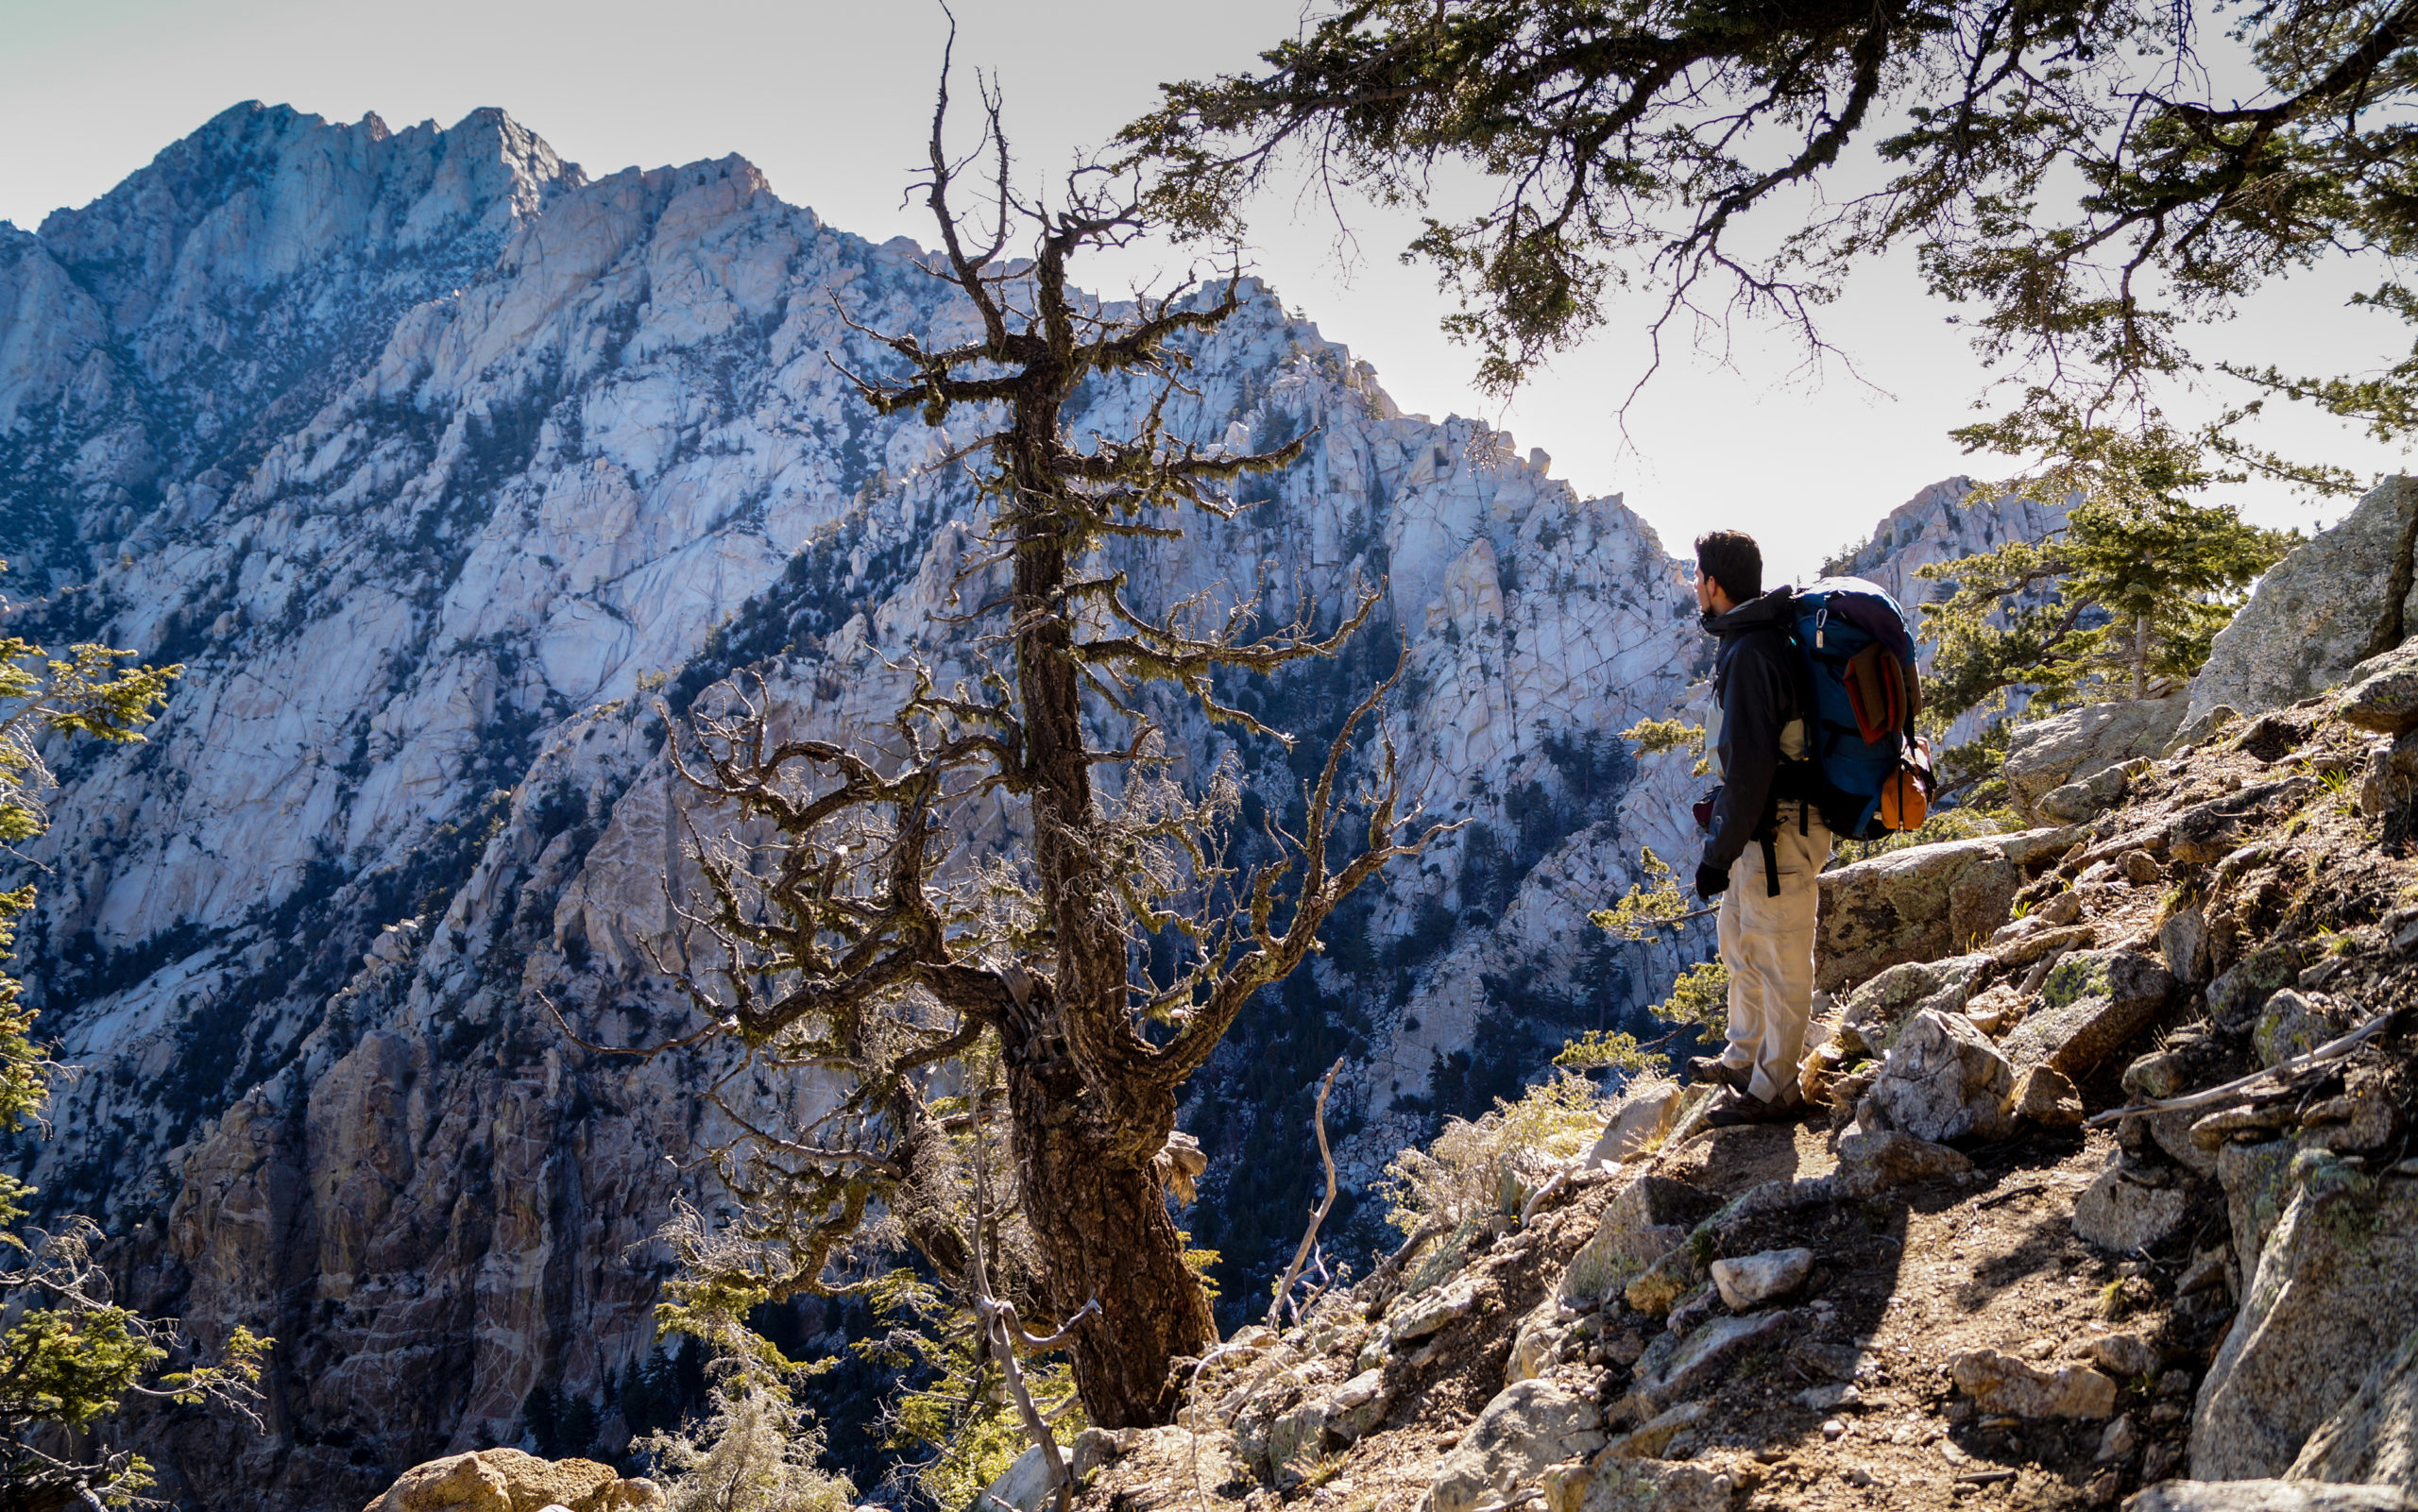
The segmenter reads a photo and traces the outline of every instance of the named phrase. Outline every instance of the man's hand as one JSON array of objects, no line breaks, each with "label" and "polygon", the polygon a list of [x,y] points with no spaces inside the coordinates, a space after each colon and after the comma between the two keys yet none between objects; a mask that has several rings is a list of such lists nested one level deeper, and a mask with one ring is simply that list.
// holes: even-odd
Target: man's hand
[{"label": "man's hand", "polygon": [[1728,873],[1700,863],[1696,870],[1694,890],[1700,898],[1709,901],[1718,896],[1727,890],[1728,879]]}]

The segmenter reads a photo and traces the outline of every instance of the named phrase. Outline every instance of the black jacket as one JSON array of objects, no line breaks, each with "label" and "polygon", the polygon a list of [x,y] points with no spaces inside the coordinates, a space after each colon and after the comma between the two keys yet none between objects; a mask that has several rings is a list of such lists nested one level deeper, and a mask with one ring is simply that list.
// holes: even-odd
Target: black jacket
[{"label": "black jacket", "polygon": [[1723,784],[1714,804],[1703,865],[1726,874],[1755,838],[1772,807],[1774,780],[1780,761],[1780,736],[1787,723],[1799,716],[1801,669],[1786,623],[1795,615],[1793,588],[1784,586],[1707,621],[1707,628],[1719,637],[1712,694],[1722,712],[1717,751]]}]

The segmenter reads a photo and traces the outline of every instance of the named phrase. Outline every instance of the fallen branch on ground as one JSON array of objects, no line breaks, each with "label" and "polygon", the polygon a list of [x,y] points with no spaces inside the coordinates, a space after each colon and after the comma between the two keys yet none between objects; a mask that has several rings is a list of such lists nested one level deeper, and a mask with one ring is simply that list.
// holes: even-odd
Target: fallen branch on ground
[{"label": "fallen branch on ground", "polygon": [[1979,1209],[1990,1209],[2026,1196],[2035,1195],[2044,1192],[2049,1188],[2042,1182],[2027,1182],[1995,1192],[1980,1199],[1975,1205]]},{"label": "fallen branch on ground", "polygon": [[2085,1127],[2101,1127],[2137,1114],[2192,1111],[2236,1100],[2264,1079],[2289,1078],[2311,1067],[2342,1058],[2376,1034],[2401,1011],[2396,1007],[2380,1013],[2346,1034],[2286,1062],[2201,1092],[2166,1099],[2152,1099],[2110,1110],[2089,1118]]}]

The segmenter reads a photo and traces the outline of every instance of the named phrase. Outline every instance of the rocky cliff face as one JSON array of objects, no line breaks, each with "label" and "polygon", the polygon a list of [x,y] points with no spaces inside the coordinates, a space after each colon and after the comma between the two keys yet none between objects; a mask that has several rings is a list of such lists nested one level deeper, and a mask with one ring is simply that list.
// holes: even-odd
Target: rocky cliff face
[{"label": "rocky cliff face", "polygon": [[2413,608],[2413,551],[2418,549],[2418,484],[2408,477],[2392,477],[2369,492],[2341,522],[2292,551],[2263,577],[2250,599],[2212,643],[2209,658],[2188,688],[2188,718],[2203,720],[2221,708],[2250,715],[2291,704],[2341,682],[2356,664],[2396,649],[2418,626]]},{"label": "rocky cliff face", "polygon": [[[900,651],[953,657],[942,609],[976,506],[944,433],[860,408],[831,363],[879,364],[843,318],[940,339],[962,324],[907,243],[871,246],[779,200],[741,159],[588,180],[500,112],[396,133],[247,105],[218,118],[94,205],[0,237],[0,522],[29,633],[106,639],[189,668],[148,745],[65,753],[29,958],[46,1028],[86,1074],[60,1094],[57,1136],[20,1155],[52,1203],[104,1215],[143,1303],[183,1313],[205,1337],[246,1320],[278,1335],[268,1437],[178,1419],[153,1425],[159,1453],[192,1505],[355,1506],[415,1460],[567,1421],[611,1448],[649,1332],[656,1260],[644,1242],[714,1129],[688,1090],[708,1069],[692,1057],[638,1061],[582,1049],[552,1010],[592,1044],[648,1044],[679,1025],[646,954],[670,943],[683,799],[666,773],[653,696],[682,708],[738,666],[753,666],[805,723],[843,730],[881,710]],[[1566,1033],[1634,1009],[1646,962],[1612,960],[1584,937],[1583,909],[1626,885],[1639,845],[1681,852],[1685,763],[1633,761],[1611,733],[1681,697],[1703,654],[1677,565],[1619,500],[1583,500],[1484,426],[1402,415],[1350,355],[1258,292],[1199,352],[1178,433],[1260,445],[1315,433],[1299,467],[1255,484],[1257,509],[1129,567],[1145,600],[1256,591],[1269,615],[1337,612],[1356,577],[1387,591],[1361,652],[1249,694],[1267,722],[1316,735],[1354,693],[1409,656],[1388,725],[1431,810],[1474,822],[1341,920],[1329,957],[1237,1035],[1195,1098],[1213,1172],[1196,1231],[1248,1267],[1271,1197],[1293,1225],[1311,1070],[1342,1052],[1360,1063],[1339,1103],[1357,1183],[1435,1113],[1512,1086]],[[1297,775],[1273,744],[1239,747],[1254,801],[1281,809]],[[1149,396],[1104,386],[1078,427],[1120,431]],[[1185,760],[1205,771],[1231,739],[1177,720]],[[811,1085],[758,1083],[768,1112],[812,1100]]]},{"label": "rocky cliff face", "polygon": [[580,175],[501,111],[479,110],[447,132],[426,124],[397,134],[373,115],[348,128],[254,104],[230,110],[90,207],[54,213],[36,235],[0,225],[0,546],[12,561],[16,595],[84,580],[114,552],[139,552],[210,514],[270,444],[306,420],[386,344],[404,311],[467,284],[492,266],[506,239]]},{"label": "rocky cliff face", "polygon": [[[1919,569],[1988,551],[2013,540],[2038,540],[2062,528],[2073,500],[2049,505],[2022,497],[1984,497],[1974,480],[1961,476],[1932,484],[1884,518],[1868,540],[1824,564],[1825,572],[1865,577],[1888,590],[1919,627],[1921,604],[1946,596],[1953,585],[1918,576]],[[1943,750],[1969,740],[2001,717],[1995,711],[1973,710],[1950,722],[1939,743]],[[1919,663],[1927,671],[1936,654],[1934,644],[1918,643]],[[2010,713],[2021,711],[2025,700],[2019,692],[2010,695]]]},{"label": "rocky cliff face", "polygon": [[1984,552],[2015,540],[2038,540],[2062,528],[2070,504],[2044,504],[2029,499],[1984,496],[1975,480],[1960,476],[1931,484],[1883,518],[1867,540],[1823,564],[1825,573],[1863,576],[1886,589],[1911,613],[1921,603],[1944,595],[1945,585],[1919,577],[1919,569]]}]

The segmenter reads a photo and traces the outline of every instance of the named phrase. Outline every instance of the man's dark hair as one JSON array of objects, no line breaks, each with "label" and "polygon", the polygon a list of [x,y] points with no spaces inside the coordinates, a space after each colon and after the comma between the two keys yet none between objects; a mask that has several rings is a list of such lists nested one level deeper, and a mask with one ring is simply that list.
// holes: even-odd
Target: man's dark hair
[{"label": "man's dark hair", "polygon": [[1740,531],[1712,531],[1697,537],[1694,546],[1698,572],[1715,582],[1735,603],[1743,603],[1761,596],[1762,566],[1760,549],[1753,537]]}]

